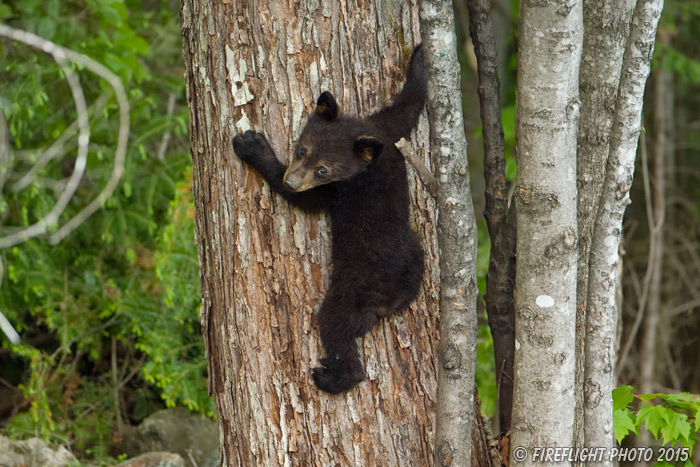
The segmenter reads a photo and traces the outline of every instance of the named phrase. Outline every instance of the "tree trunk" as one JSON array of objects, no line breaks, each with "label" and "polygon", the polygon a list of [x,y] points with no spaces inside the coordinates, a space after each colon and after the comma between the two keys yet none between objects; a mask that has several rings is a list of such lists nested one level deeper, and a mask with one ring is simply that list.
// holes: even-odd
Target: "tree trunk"
[{"label": "tree trunk", "polygon": [[[427,260],[422,293],[403,315],[386,320],[363,339],[368,380],[344,395],[332,396],[317,390],[310,376],[322,355],[314,315],[329,281],[329,221],[326,215],[310,216],[291,208],[263,184],[260,175],[239,162],[230,147],[233,134],[251,128],[264,133],[280,157],[285,158],[321,91],[332,90],[346,112],[366,115],[389,103],[401,86],[410,53],[418,41],[418,1],[385,0],[365,1],[360,4],[270,1],[209,2],[201,0],[184,0],[182,10],[183,44],[190,111],[197,235],[203,296],[202,323],[209,364],[209,385],[216,400],[223,464],[232,465],[432,465],[435,404],[438,284],[434,202],[411,174],[412,220],[422,238]],[[423,118],[417,133],[417,146],[426,147],[429,133]]]},{"label": "tree trunk", "polygon": [[436,464],[459,467],[471,465],[471,433],[474,417],[477,320],[476,303],[478,292],[476,281],[477,230],[469,183],[466,139],[464,131],[461,94],[456,46],[453,5],[451,0],[423,0],[421,4],[421,27],[423,34],[428,85],[428,110],[430,114],[430,144],[438,178],[438,236],[441,276],[440,301],[440,344],[438,378],[436,442]]},{"label": "tree trunk", "polygon": [[[584,403],[586,318],[588,291],[589,258],[593,227],[605,175],[606,162],[609,154],[610,137],[624,51],[635,0],[589,0],[584,3],[584,41],[580,73],[580,97],[582,103],[578,137],[577,182],[578,194],[578,224],[579,246],[577,282],[576,373],[576,401],[575,446],[581,446],[584,442],[584,405],[586,409],[586,419],[590,428],[585,439],[585,445],[589,447],[608,446],[612,439],[610,430],[600,420],[599,413],[607,413],[609,405],[599,406],[601,399],[612,395],[602,395],[593,378],[588,384],[587,398]],[[612,371],[611,356],[607,356],[607,364]]]},{"label": "tree trunk", "polygon": [[[573,440],[577,239],[576,194],[576,139],[579,115],[578,82],[583,30],[581,1],[572,1],[565,4],[551,2],[523,2],[521,12],[517,102],[518,176],[515,194],[517,227],[515,380],[511,444],[514,448],[526,448],[531,455],[532,448],[544,446],[571,447]],[[512,465],[536,465],[536,460],[530,455],[524,460],[511,457]]]},{"label": "tree trunk", "polygon": [[641,127],[641,113],[644,91],[653,51],[656,28],[663,4],[663,0],[638,0],[626,44],[610,139],[610,147],[604,181],[592,236],[588,282],[587,317],[585,353],[586,362],[585,389],[586,408],[585,419],[585,442],[587,446],[612,447],[612,400],[616,311],[615,298],[623,214],[629,202],[629,192],[632,182],[638,140]]},{"label": "tree trunk", "polygon": [[478,65],[479,85],[478,89],[484,146],[485,205],[484,213],[491,241],[489,263],[484,301],[493,340],[498,398],[499,433],[507,433],[511,427],[515,330],[514,289],[515,281],[515,221],[514,208],[509,211],[508,190],[505,178],[505,147],[502,123],[497,51],[495,38],[491,30],[490,9],[490,0],[468,0],[470,32]]}]

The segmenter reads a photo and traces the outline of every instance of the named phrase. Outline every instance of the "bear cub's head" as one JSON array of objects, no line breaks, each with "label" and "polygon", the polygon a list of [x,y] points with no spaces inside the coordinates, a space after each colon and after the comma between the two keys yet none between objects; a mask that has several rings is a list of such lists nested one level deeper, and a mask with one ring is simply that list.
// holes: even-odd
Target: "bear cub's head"
[{"label": "bear cub's head", "polygon": [[315,112],[310,116],[296,146],[293,159],[284,175],[284,183],[289,190],[299,192],[336,181],[347,180],[366,170],[382,152],[384,145],[380,140],[369,134],[364,123],[360,119],[339,116],[338,104],[332,94],[326,91],[318,98]]}]

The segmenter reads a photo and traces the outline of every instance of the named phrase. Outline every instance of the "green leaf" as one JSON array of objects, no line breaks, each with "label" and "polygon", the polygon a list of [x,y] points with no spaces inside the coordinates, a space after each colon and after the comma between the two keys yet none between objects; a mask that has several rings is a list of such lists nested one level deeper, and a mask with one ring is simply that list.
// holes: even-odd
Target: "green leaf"
[{"label": "green leaf", "polygon": [[661,406],[655,406],[651,404],[646,404],[637,412],[637,426],[639,426],[643,421],[647,430],[657,439],[658,433],[661,428],[667,425],[667,422],[665,416],[665,411],[669,410]]},{"label": "green leaf", "polygon": [[4,19],[9,17],[13,14],[12,10],[9,6],[4,4],[0,4],[0,19]]},{"label": "green leaf", "polygon": [[51,40],[54,36],[56,32],[56,25],[53,19],[47,17],[43,17],[38,21],[37,26],[37,34],[42,37],[46,39]]},{"label": "green leaf", "polygon": [[636,429],[632,414],[626,409],[622,409],[613,411],[613,430],[618,443],[620,443],[627,435],[631,431],[636,433]]},{"label": "green leaf", "polygon": [[122,25],[122,17],[118,9],[106,5],[102,5],[100,13],[102,14],[102,18],[107,26],[111,26],[118,27]]},{"label": "green leaf", "polygon": [[136,258],[136,254],[135,250],[131,248],[127,248],[125,254],[126,254],[126,258],[130,265],[134,265]]},{"label": "green leaf", "polygon": [[661,431],[664,441],[671,443],[681,440],[681,436],[684,440],[688,440],[690,435],[691,427],[686,415],[667,410],[665,417],[667,422],[667,425],[661,428]]},{"label": "green leaf", "polygon": [[115,45],[122,48],[132,51],[140,55],[146,55],[150,53],[150,46],[144,39],[131,30],[116,31],[113,37]]},{"label": "green leaf", "polygon": [[631,392],[633,387],[626,385],[614,389],[612,392],[613,404],[613,411],[624,409],[634,400],[634,396]]}]

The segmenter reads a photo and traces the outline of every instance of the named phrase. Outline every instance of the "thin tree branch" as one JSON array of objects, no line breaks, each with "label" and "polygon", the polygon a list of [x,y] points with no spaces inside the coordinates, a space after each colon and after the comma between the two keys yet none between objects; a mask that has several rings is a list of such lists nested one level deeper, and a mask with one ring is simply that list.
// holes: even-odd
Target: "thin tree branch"
[{"label": "thin tree branch", "polygon": [[69,66],[67,58],[67,50],[36,35],[10,27],[0,23],[0,36],[12,39],[43,51],[51,55],[61,68],[70,87],[76,107],[79,131],[78,142],[78,152],[73,172],[65,189],[50,212],[36,223],[17,232],[0,238],[0,249],[10,247],[47,232],[49,228],[58,222],[60,216],[70,201],[78,186],[86,167],[89,138],[89,128],[86,102],[77,76]]},{"label": "thin tree branch", "polygon": [[437,181],[433,175],[415,153],[405,139],[404,137],[394,144],[408,162],[409,162],[416,172],[419,178],[432,197],[437,197],[438,186]]},{"label": "thin tree branch", "polygon": [[67,59],[78,63],[107,81],[114,89],[120,112],[120,124],[114,166],[111,176],[106,185],[96,198],[49,237],[50,244],[57,244],[105,203],[114,191],[124,170],[124,162],[129,130],[129,105],[127,95],[119,77],[104,66],[89,57],[59,46],[36,35],[0,24],[0,37],[6,37],[40,49],[52,55],[62,68],[74,95],[79,122],[78,153],[74,169],[65,190],[50,213],[35,224],[16,233],[0,238],[0,249],[15,245],[28,239],[45,233],[52,225],[56,224],[60,216],[75,192],[85,169],[89,139],[89,130],[87,112],[84,98],[76,76],[68,65]]},{"label": "thin tree branch", "polygon": [[9,138],[9,134],[7,126],[7,122],[3,111],[0,108],[0,195],[3,191],[4,185],[12,170],[13,159],[10,153]]},{"label": "thin tree branch", "polygon": [[700,307],[700,298],[686,302],[680,305],[678,305],[668,310],[667,314],[669,318],[671,318],[676,315],[681,314],[694,309],[695,308]]},{"label": "thin tree branch", "polygon": [[[17,192],[22,190],[31,184],[37,178],[38,174],[49,162],[67,151],[66,142],[73,137],[79,126],[79,118],[72,122],[52,144],[37,156],[37,160],[32,166],[30,170],[12,185],[12,191]],[[96,113],[102,110],[105,106],[109,96],[109,92],[105,90],[98,98],[88,111],[88,113]]]},{"label": "thin tree branch", "polygon": [[[168,145],[171,138],[172,133],[171,129],[163,135],[157,156],[161,162],[165,162],[165,154],[167,150]],[[167,109],[167,115],[170,116],[173,114],[175,106],[176,100],[175,94],[171,92],[169,95]]]},{"label": "thin tree branch", "polygon": [[650,235],[647,267],[643,278],[641,291],[634,323],[629,333],[626,338],[626,342],[621,355],[617,361],[617,373],[623,369],[630,351],[634,343],[645,314],[651,280],[654,273],[657,243],[655,240],[656,234],[656,230],[653,219],[653,211],[651,205],[647,150],[645,133],[641,132],[640,138],[641,142],[640,149],[642,173],[645,198],[645,204]]},{"label": "thin tree branch", "polygon": [[129,132],[129,102],[123,84],[118,76],[101,64],[86,56],[64,48],[65,55],[70,59],[82,65],[108,82],[114,89],[120,113],[120,124],[113,171],[106,185],[96,198],[85,207],[75,216],[58,229],[49,239],[51,244],[58,243],[102,206],[113,193],[124,171],[124,164]]}]

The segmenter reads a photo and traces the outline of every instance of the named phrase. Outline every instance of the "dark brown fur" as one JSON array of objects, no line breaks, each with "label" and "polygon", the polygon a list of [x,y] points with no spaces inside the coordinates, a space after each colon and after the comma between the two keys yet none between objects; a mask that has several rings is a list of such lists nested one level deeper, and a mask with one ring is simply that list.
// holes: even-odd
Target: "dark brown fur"
[{"label": "dark brown fur", "polygon": [[422,49],[419,45],[414,52],[404,86],[392,105],[364,119],[339,115],[338,105],[330,93],[324,92],[318,99],[316,112],[310,116],[298,142],[293,161],[288,168],[281,164],[262,134],[251,131],[235,136],[233,143],[236,154],[259,172],[274,190],[295,206],[310,212],[325,209],[330,211],[332,227],[332,270],[331,283],[317,316],[317,321],[326,356],[313,371],[313,378],[320,389],[332,393],[345,392],[364,379],[365,373],[355,340],[373,328],[380,319],[405,310],[418,294],[424,270],[423,253],[418,236],[409,226],[409,201],[405,161],[393,144],[402,137],[408,138],[425,104],[426,82]]}]

